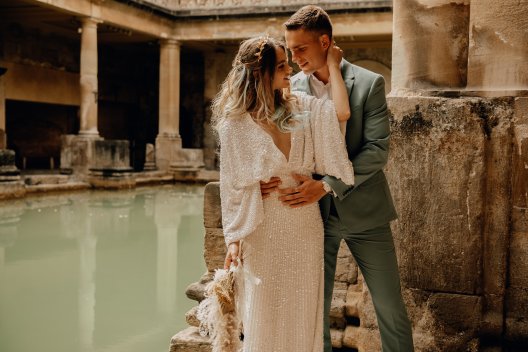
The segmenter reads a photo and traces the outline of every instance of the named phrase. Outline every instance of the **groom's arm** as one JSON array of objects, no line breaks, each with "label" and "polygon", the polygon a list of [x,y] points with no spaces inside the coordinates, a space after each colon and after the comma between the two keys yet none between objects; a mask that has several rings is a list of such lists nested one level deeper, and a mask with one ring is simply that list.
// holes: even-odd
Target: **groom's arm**
[{"label": "groom's arm", "polygon": [[357,155],[351,160],[354,168],[355,180],[355,184],[351,187],[334,177],[326,175],[322,179],[330,185],[336,196],[341,200],[345,199],[355,187],[357,187],[367,180],[383,168],[386,164],[388,159],[390,131],[389,116],[385,95],[384,80],[382,76],[378,76],[374,81],[372,85],[364,106],[363,114],[363,144],[361,149]]}]

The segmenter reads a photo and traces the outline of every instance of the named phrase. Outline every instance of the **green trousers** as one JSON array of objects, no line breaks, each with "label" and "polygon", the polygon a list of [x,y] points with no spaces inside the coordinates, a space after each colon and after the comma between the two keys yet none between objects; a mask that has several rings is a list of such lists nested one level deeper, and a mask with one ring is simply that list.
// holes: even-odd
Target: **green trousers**
[{"label": "green trousers", "polygon": [[338,249],[343,238],[346,242],[363,276],[372,298],[380,332],[383,352],[409,352],[414,350],[413,346],[411,325],[402,299],[399,273],[391,229],[388,224],[359,233],[350,233],[341,223],[338,217],[331,215],[325,223],[325,241],[324,246],[325,258],[324,348],[324,352],[332,352],[329,321],[329,315],[332,297]]}]

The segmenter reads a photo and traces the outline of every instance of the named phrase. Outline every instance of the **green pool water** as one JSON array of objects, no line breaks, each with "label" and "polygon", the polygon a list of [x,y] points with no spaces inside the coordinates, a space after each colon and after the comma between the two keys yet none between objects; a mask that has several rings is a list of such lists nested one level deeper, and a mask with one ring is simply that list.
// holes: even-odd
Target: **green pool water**
[{"label": "green pool water", "polygon": [[170,337],[186,326],[184,315],[195,303],[187,298],[184,292],[187,285],[197,280],[206,271],[203,259],[203,187],[170,185],[115,192],[96,191],[34,197],[0,203],[0,352],[83,352],[87,351],[116,352],[168,352]]}]

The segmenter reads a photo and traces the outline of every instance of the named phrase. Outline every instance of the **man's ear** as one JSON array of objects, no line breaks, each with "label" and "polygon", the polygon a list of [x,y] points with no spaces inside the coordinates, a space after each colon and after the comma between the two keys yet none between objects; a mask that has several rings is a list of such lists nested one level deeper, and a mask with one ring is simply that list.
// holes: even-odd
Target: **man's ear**
[{"label": "man's ear", "polygon": [[328,35],[326,34],[322,34],[319,38],[319,40],[321,44],[324,49],[328,49],[330,46],[331,41]]}]

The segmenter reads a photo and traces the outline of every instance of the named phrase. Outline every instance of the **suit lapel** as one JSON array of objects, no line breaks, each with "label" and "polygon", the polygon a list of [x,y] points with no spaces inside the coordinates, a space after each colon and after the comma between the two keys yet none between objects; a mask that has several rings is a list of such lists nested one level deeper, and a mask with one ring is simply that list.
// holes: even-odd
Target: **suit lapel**
[{"label": "suit lapel", "polygon": [[296,83],[293,88],[293,90],[303,92],[309,95],[312,95],[311,89],[309,83],[309,76],[304,75],[304,76],[299,79]]}]

